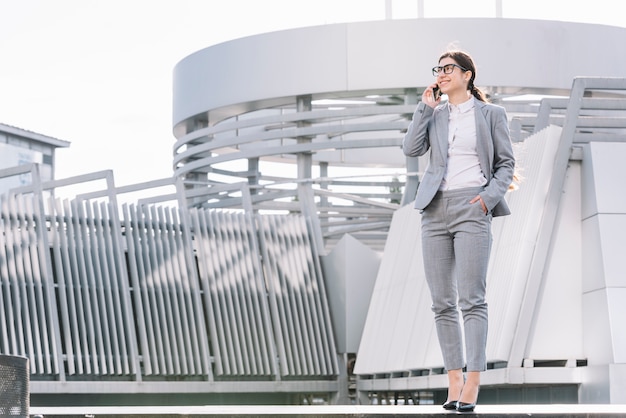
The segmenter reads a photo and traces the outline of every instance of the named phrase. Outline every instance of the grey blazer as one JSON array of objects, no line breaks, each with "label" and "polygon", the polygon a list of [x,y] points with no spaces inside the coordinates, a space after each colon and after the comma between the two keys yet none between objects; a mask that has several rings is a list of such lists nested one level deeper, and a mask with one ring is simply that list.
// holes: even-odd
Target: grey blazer
[{"label": "grey blazer", "polygon": [[[510,215],[510,210],[504,197],[512,181],[515,165],[515,160],[511,143],[506,113],[503,107],[475,100],[475,111],[477,142],[477,151],[481,168],[488,182],[484,190],[480,194],[488,210],[493,216]],[[447,166],[449,110],[447,104],[439,105],[434,109],[420,101],[416,109],[403,141],[403,151],[405,155],[413,157],[424,155],[430,148],[429,163],[418,188],[414,207],[421,210],[427,207],[440,187]]]}]

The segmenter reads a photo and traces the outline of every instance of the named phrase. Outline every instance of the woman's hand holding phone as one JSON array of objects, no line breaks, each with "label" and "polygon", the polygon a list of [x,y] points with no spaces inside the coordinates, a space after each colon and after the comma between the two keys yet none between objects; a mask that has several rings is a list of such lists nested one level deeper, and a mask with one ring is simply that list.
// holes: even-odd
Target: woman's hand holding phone
[{"label": "woman's hand holding phone", "polygon": [[441,92],[437,84],[435,83],[425,89],[422,95],[422,101],[427,105],[433,108],[437,106],[441,99]]},{"label": "woman's hand holding phone", "polygon": [[439,87],[437,86],[436,85],[433,89],[433,96],[435,101],[439,101],[439,100],[441,96],[441,92]]}]

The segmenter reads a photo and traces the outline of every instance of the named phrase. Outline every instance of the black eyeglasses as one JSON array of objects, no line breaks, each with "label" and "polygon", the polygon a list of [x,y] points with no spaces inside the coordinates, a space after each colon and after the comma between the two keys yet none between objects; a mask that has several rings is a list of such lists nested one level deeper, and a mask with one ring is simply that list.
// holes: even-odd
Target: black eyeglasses
[{"label": "black eyeglasses", "polygon": [[455,66],[465,72],[466,71],[470,71],[456,64],[447,64],[443,66],[436,66],[432,68],[432,72],[435,77],[436,77],[443,72],[445,74],[451,74],[454,70]]}]

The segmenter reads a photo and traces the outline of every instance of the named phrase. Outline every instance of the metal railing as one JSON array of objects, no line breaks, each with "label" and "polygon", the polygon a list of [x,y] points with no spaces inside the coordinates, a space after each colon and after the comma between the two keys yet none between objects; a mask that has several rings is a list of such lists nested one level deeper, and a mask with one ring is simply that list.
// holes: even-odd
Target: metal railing
[{"label": "metal railing", "polygon": [[34,380],[79,381],[97,378],[137,382],[169,379],[215,381],[238,377],[276,381],[289,377],[303,380],[331,378],[339,373],[332,327],[316,248],[311,242],[308,224],[302,215],[278,216],[239,211],[179,206],[179,184],[172,180],[170,184],[175,193],[143,199],[138,204],[119,203],[116,189],[110,171],[79,177],[74,182],[104,180],[108,186],[102,193],[94,192],[68,200],[53,197],[54,186],[73,184],[69,181],[42,183],[38,180],[38,165],[0,171],[0,176],[30,173],[34,183],[0,198],[0,316],[0,353],[27,356]]}]

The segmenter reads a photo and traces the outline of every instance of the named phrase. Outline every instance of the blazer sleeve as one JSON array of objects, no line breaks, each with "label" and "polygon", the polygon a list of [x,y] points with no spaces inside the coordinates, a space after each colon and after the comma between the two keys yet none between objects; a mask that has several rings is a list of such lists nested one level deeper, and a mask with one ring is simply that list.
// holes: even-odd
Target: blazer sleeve
[{"label": "blazer sleeve", "polygon": [[430,146],[428,131],[428,127],[433,114],[434,109],[420,102],[417,106],[402,143],[403,152],[406,156],[413,157],[422,156],[429,150]]},{"label": "blazer sleeve", "polygon": [[504,197],[512,181],[515,167],[515,159],[510,136],[507,117],[504,108],[497,106],[492,106],[490,125],[493,144],[493,159],[491,177],[489,182],[485,189],[480,195],[490,213],[494,208]]}]

